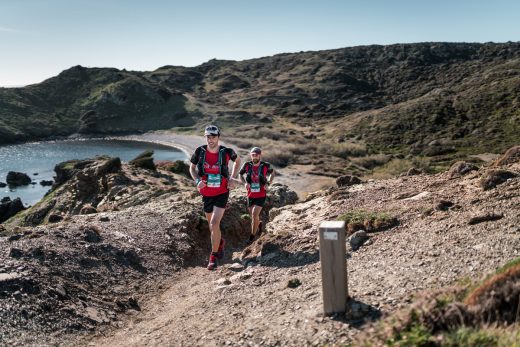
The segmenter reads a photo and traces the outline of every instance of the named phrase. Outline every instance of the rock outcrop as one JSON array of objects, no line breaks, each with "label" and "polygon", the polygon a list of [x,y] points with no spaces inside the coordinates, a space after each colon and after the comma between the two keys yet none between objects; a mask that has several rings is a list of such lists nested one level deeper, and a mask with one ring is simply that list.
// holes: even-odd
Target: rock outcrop
[{"label": "rock outcrop", "polygon": [[32,181],[30,177],[27,174],[19,172],[9,171],[7,175],[6,180],[7,184],[11,186],[18,186],[27,185],[31,183]]},{"label": "rock outcrop", "polygon": [[15,198],[17,199],[12,200],[8,197],[6,197],[1,200],[0,205],[0,223],[2,223],[7,220],[11,217],[15,215],[19,212],[25,209],[22,202],[20,198]]},{"label": "rock outcrop", "polygon": [[135,167],[137,167],[152,170],[156,170],[156,167],[153,158],[153,150],[146,150],[130,161],[129,164]]}]

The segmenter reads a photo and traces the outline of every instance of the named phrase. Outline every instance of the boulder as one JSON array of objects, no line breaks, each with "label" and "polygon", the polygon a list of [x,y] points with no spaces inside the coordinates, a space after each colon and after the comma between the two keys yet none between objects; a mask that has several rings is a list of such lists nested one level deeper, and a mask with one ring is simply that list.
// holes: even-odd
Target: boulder
[{"label": "boulder", "polygon": [[7,184],[11,186],[16,186],[27,185],[31,183],[31,179],[27,174],[18,172],[10,171],[9,171],[7,175],[6,180]]},{"label": "boulder", "polygon": [[183,175],[189,178],[191,178],[189,167],[189,165],[185,162],[181,160],[177,160],[172,163],[172,164],[168,166],[168,170],[174,173]]},{"label": "boulder", "polygon": [[52,186],[54,182],[53,180],[41,180],[40,183],[40,185],[45,186]]},{"label": "boulder", "polygon": [[60,185],[67,181],[71,178],[80,170],[96,162],[94,161],[96,160],[88,159],[86,160],[72,160],[63,162],[56,165],[54,169],[56,173],[55,179],[56,185]]},{"label": "boulder", "polygon": [[97,213],[97,209],[90,205],[86,205],[81,208],[80,213],[82,215],[90,214],[94,214]]},{"label": "boulder", "polygon": [[505,170],[490,170],[484,174],[480,181],[480,185],[484,190],[488,190],[493,188],[500,184],[506,182],[507,180],[518,176],[519,175],[511,171]]},{"label": "boulder", "polygon": [[0,182],[0,188],[3,188],[7,186],[7,184],[3,182]]},{"label": "boulder", "polygon": [[369,238],[368,233],[364,230],[359,230],[355,232],[349,237],[349,242],[351,247],[354,251],[360,248]]},{"label": "boulder", "polygon": [[96,176],[100,176],[105,175],[109,173],[116,173],[120,171],[121,169],[121,161],[119,157],[105,157],[106,160],[100,164],[96,167],[96,173],[95,171]]},{"label": "boulder", "polygon": [[419,175],[423,173],[423,171],[414,167],[410,168],[406,173],[405,176],[410,176]]},{"label": "boulder", "polygon": [[55,223],[59,222],[63,220],[63,216],[56,214],[50,214],[48,218],[48,222],[51,223]]},{"label": "boulder", "polygon": [[0,223],[4,222],[5,221],[13,216],[19,212],[25,209],[22,202],[20,198],[17,198],[11,201],[12,200],[8,197],[1,199],[0,208]]},{"label": "boulder", "polygon": [[156,167],[153,160],[153,150],[146,150],[130,161],[129,160],[129,164],[135,167],[143,168],[145,169],[156,170]]},{"label": "boulder", "polygon": [[467,174],[472,171],[478,170],[478,168],[476,165],[462,161],[458,161],[452,165],[448,171],[448,175],[450,178],[454,178],[463,176]]},{"label": "boulder", "polygon": [[349,175],[345,175],[337,178],[336,181],[337,186],[340,187],[349,186],[362,183],[361,179],[355,176]]},{"label": "boulder", "polygon": [[283,206],[296,203],[298,199],[296,192],[292,191],[288,186],[277,183],[275,183],[269,187],[267,194],[267,203],[266,209],[283,207]]},{"label": "boulder", "polygon": [[520,162],[520,146],[514,146],[506,151],[495,163],[495,166],[499,166],[504,165]]},{"label": "boulder", "polygon": [[97,243],[101,241],[101,237],[98,230],[95,228],[87,227],[83,229],[83,235],[84,240],[90,243]]}]

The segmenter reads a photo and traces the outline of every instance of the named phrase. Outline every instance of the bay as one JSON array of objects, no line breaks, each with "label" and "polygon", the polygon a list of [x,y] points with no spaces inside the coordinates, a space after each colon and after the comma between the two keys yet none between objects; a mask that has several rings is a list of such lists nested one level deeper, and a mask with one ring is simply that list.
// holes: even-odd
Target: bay
[{"label": "bay", "polygon": [[12,188],[0,188],[0,198],[7,196],[12,199],[20,197],[25,206],[33,205],[41,199],[51,187],[39,185],[41,180],[52,180],[55,175],[54,168],[56,164],[69,160],[93,158],[97,155],[107,155],[113,157],[119,157],[123,162],[127,162],[146,150],[150,149],[154,151],[154,160],[187,160],[187,155],[179,149],[163,145],[152,143],[133,141],[105,139],[75,139],[71,140],[36,142],[4,146],[0,147],[0,181],[5,183],[8,171],[14,171],[26,173],[36,184]]}]

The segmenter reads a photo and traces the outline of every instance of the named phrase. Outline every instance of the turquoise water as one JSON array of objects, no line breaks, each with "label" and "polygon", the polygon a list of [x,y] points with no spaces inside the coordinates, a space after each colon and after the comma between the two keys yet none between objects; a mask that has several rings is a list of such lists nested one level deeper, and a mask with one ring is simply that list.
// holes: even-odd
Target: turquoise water
[{"label": "turquoise water", "polygon": [[5,146],[0,147],[0,182],[6,183],[6,176],[9,171],[16,171],[26,173],[37,184],[13,188],[0,188],[0,198],[8,196],[12,199],[20,197],[25,206],[34,204],[41,199],[50,188],[49,186],[44,187],[38,183],[42,180],[52,180],[55,174],[54,169],[55,165],[66,160],[93,158],[97,155],[119,156],[123,162],[129,161],[145,150],[150,149],[154,150],[154,160],[185,160],[187,157],[185,153],[175,148],[156,144],[132,141],[116,140],[88,139],[87,140],[69,140],[29,143]]}]

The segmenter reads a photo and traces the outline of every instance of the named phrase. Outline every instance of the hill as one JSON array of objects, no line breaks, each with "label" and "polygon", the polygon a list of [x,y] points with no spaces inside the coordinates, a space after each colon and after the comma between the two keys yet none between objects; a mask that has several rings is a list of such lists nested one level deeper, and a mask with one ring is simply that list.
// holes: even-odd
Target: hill
[{"label": "hill", "polygon": [[[412,175],[384,180],[370,180],[351,185],[345,180],[338,180],[339,186],[311,194],[304,200],[296,201],[294,192],[277,183],[272,186],[263,216],[266,230],[256,242],[246,247],[249,222],[246,213],[245,191],[234,190],[221,227],[229,246],[223,263],[214,273],[205,269],[209,247],[208,226],[201,212],[200,199],[191,182],[178,169],[174,174],[167,164],[155,170],[124,164],[114,157],[62,163],[56,168],[60,181],[43,201],[0,225],[0,318],[0,343],[8,345],[47,344],[118,346],[163,345],[279,345],[296,346],[363,342],[394,341],[396,346],[417,337],[433,345],[440,345],[461,328],[457,313],[462,311],[466,326],[477,331],[479,340],[470,334],[468,342],[453,345],[473,345],[471,341],[497,341],[500,335],[509,338],[518,332],[512,325],[519,303],[518,272],[520,181],[519,147],[515,147],[492,165],[479,167],[459,162],[444,173]],[[317,227],[322,220],[345,219],[349,236],[348,257],[350,312],[347,316],[323,317]],[[408,306],[425,292],[431,294],[425,305]],[[461,290],[452,295],[445,286],[463,286],[468,298],[461,298]],[[494,322],[509,326],[492,332],[483,328]],[[397,315],[400,309],[409,310],[404,319]]]},{"label": "hill", "polygon": [[428,43],[363,46],[324,51],[283,54],[244,61],[213,60],[193,68],[166,66],[150,72],[121,71],[113,69],[74,67],[49,80],[23,88],[0,89],[0,142],[7,143],[75,133],[102,134],[137,132],[159,129],[198,133],[202,124],[213,121],[223,127],[234,143],[245,148],[257,143],[267,149],[273,162],[280,166],[295,164],[314,164],[316,173],[336,176],[349,173],[386,176],[405,171],[413,166],[432,172],[444,170],[455,160],[486,152],[499,153],[520,142],[519,94],[520,90],[520,42],[502,43]]}]

